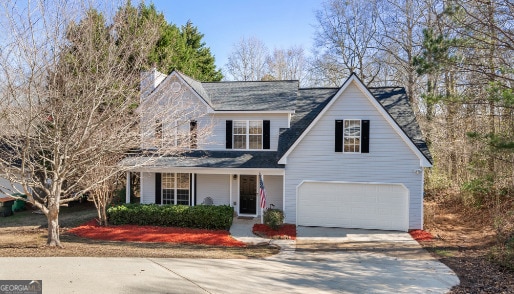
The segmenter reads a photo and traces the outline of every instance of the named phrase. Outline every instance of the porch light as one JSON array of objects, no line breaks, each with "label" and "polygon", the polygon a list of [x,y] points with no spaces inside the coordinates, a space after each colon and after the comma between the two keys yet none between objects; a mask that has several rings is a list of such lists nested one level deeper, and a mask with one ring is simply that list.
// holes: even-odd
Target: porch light
[{"label": "porch light", "polygon": [[233,177],[234,180],[237,180],[237,174],[234,174]]}]

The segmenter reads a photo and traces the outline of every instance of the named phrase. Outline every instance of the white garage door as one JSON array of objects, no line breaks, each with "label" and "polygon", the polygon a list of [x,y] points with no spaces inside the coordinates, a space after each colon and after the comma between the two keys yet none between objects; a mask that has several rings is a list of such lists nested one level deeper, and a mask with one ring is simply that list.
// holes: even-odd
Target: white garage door
[{"label": "white garage door", "polygon": [[297,208],[297,224],[303,226],[343,227],[350,228],[393,230],[408,231],[408,200],[409,196],[408,189],[400,184],[351,183],[329,182],[310,182],[304,182],[298,187]]}]

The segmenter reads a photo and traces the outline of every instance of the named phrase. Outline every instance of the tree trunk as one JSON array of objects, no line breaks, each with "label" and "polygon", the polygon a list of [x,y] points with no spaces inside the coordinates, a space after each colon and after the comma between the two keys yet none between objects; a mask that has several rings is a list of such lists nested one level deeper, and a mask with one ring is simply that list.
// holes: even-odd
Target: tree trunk
[{"label": "tree trunk", "polygon": [[[494,76],[497,66],[495,61],[496,53],[496,47],[497,45],[495,40],[497,36],[496,37],[495,22],[495,7],[493,1],[487,1],[486,4],[488,8],[488,13],[489,33],[491,37],[491,42],[489,50],[488,62],[489,68],[489,82],[494,82]],[[489,97],[489,123],[488,121],[489,133],[493,139],[496,133],[495,120],[496,104],[493,97]],[[496,158],[494,152],[490,152],[488,161],[489,173],[494,175],[496,172],[496,164],[495,162]]]},{"label": "tree trunk", "polygon": [[108,223],[106,211],[107,210],[106,205],[103,205],[101,210],[102,216],[101,221],[102,221],[101,225],[106,226],[108,226]]},{"label": "tree trunk", "polygon": [[47,220],[48,224],[48,230],[47,245],[51,247],[58,247],[63,248],[60,241],[59,226],[58,218],[59,214],[59,205],[57,204],[51,204],[48,208]]}]

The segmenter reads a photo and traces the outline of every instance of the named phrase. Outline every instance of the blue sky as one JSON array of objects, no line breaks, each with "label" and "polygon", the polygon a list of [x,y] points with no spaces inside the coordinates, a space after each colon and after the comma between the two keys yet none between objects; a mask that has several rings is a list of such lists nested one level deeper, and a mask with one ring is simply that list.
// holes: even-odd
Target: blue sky
[{"label": "blue sky", "polygon": [[314,27],[316,23],[315,10],[320,9],[322,0],[185,0],[154,0],[149,2],[154,3],[158,11],[162,11],[168,21],[180,26],[191,20],[204,36],[204,41],[216,58],[216,64],[218,68],[224,67],[235,43],[242,38],[256,37],[264,42],[269,49],[280,48],[286,49],[292,46],[302,46],[306,53],[310,53],[313,42]]}]

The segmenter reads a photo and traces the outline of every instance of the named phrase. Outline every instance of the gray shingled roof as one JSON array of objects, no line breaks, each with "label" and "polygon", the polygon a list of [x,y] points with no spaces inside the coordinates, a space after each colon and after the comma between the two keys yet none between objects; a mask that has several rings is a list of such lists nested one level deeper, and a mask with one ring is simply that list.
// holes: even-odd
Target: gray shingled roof
[{"label": "gray shingled roof", "polygon": [[284,111],[294,111],[294,107],[297,96],[299,81],[255,81],[233,82],[200,82],[178,71],[175,72],[208,104],[215,110],[220,111]]},{"label": "gray shingled roof", "polygon": [[[218,111],[272,111],[276,110],[289,111],[295,111],[292,117],[290,129],[280,129],[279,142],[277,152],[263,151],[194,151],[185,153],[180,156],[156,158],[149,162],[144,158],[133,157],[125,159],[123,164],[134,165],[159,166],[196,167],[238,168],[283,168],[277,162],[291,147],[294,143],[314,120],[339,90],[339,88],[317,88],[299,89],[298,81],[273,81],[233,82],[211,82],[205,83],[199,82],[183,74],[179,73],[189,86],[212,107]],[[395,87],[368,88],[371,93],[390,115],[409,138],[428,160],[432,163],[432,157],[424,140],[404,88]]]},{"label": "gray shingled roof", "polygon": [[177,71],[178,75],[183,78],[186,83],[208,104],[212,107],[212,102],[208,94],[205,90],[201,82],[198,81],[182,73]]},{"label": "gray shingled roof", "polygon": [[259,81],[255,82],[223,82],[201,83],[210,98],[214,109],[220,111],[267,111],[274,110],[293,111],[295,107],[295,102],[297,98],[298,86],[298,81]]},{"label": "gray shingled roof", "polygon": [[310,89],[300,89],[298,93],[298,98],[296,102],[296,110],[292,117],[291,121],[290,128],[286,129],[281,129],[280,136],[279,135],[278,154],[280,159],[294,143],[328,103],[337,92],[339,88],[312,88]]},{"label": "gray shingled roof", "polygon": [[283,165],[278,164],[277,152],[271,151],[217,151],[195,150],[175,156],[155,157],[154,158],[141,156],[125,158],[120,165],[127,166],[147,167],[156,168],[162,167],[211,168],[283,168]]},{"label": "gray shingled roof", "polygon": [[377,100],[386,110],[414,144],[418,148],[428,161],[432,163],[432,158],[426,142],[424,141],[422,133],[405,90],[403,87],[378,87],[376,88],[368,88],[369,90]]}]

